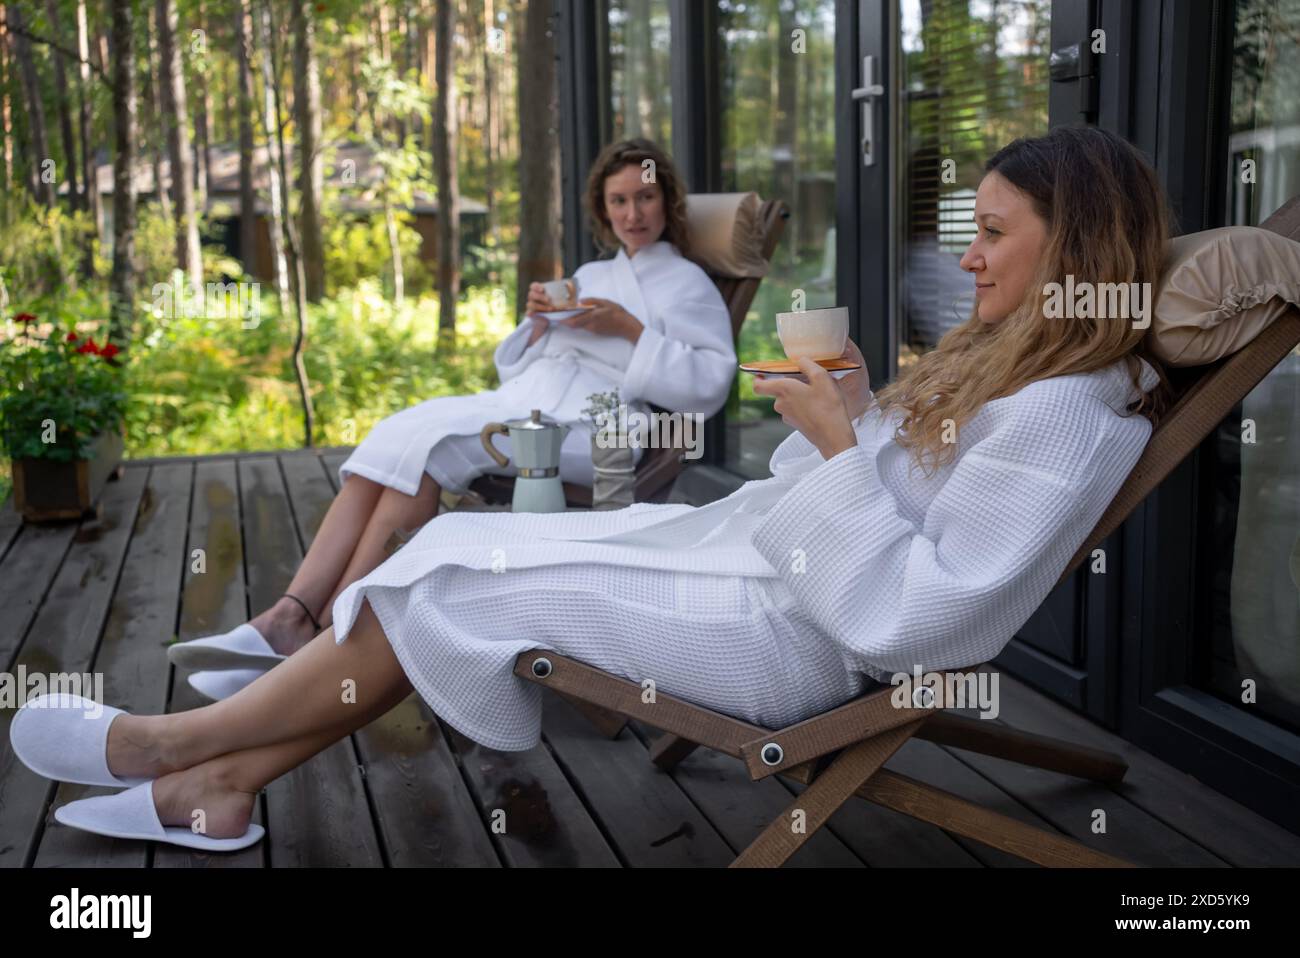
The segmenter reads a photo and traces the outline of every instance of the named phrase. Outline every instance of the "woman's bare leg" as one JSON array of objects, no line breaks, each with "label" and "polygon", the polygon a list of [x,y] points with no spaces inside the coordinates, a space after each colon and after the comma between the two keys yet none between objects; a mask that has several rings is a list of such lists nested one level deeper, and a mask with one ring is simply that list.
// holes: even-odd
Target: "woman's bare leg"
[{"label": "woman's bare leg", "polygon": [[[331,625],[334,599],[349,585],[377,568],[392,552],[395,531],[411,535],[437,514],[441,487],[426,473],[414,497],[351,474],[342,487],[287,591],[303,600],[323,627]],[[291,655],[310,642],[316,631],[303,608],[291,599],[283,598],[251,622],[280,654]],[[336,507],[350,491],[350,498],[341,510]],[[359,482],[364,484],[362,492],[351,492]]]},{"label": "woman's bare leg", "polygon": [[[301,740],[317,743],[317,750],[384,714],[413,690],[368,602],[364,602],[346,642],[337,645],[331,627],[301,650],[229,698],[198,709],[159,716],[120,715],[110,726],[106,758],[111,769],[121,776],[157,777],[199,765],[216,757]],[[295,752],[275,753],[280,757],[299,754],[306,745],[300,744]]]},{"label": "woman's bare leg", "polygon": [[[314,539],[287,590],[315,610],[323,608],[362,538],[385,490],[385,486],[351,473],[347,478],[332,503]],[[287,598],[282,598],[250,621],[279,653],[288,654],[310,639],[315,631],[301,606]]]},{"label": "woman's bare leg", "polygon": [[268,784],[338,741],[342,736],[330,731],[272,745],[229,753],[180,771],[161,776],[154,782],[153,797],[160,823],[166,826],[193,827],[198,809],[204,814],[203,833],[212,838],[230,838],[242,836],[248,830],[258,793]]},{"label": "woman's bare leg", "polygon": [[399,532],[407,538],[438,515],[441,486],[426,473],[415,496],[410,496],[391,488],[385,488],[345,568],[317,617],[323,626],[332,625],[332,604],[346,587],[371,572],[392,554],[395,547],[394,536]]}]

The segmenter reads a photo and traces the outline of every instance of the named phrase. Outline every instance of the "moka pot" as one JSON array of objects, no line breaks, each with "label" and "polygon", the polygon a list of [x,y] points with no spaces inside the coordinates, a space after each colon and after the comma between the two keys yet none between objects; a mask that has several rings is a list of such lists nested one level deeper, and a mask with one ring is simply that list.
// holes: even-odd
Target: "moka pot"
[{"label": "moka pot", "polygon": [[486,450],[501,467],[508,467],[511,460],[494,447],[491,440],[492,434],[501,433],[509,436],[515,467],[517,471],[511,507],[512,511],[539,513],[565,511],[566,503],[559,467],[561,446],[571,428],[543,415],[539,409],[532,409],[529,417],[486,425],[481,432],[481,440]]}]

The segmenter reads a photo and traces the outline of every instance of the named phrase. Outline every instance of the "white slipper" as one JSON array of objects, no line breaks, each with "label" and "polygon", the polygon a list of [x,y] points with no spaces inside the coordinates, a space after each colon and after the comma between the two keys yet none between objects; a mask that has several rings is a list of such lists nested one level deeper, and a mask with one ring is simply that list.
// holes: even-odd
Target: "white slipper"
[{"label": "white slipper", "polygon": [[109,728],[114,718],[126,712],[70,693],[60,693],[53,695],[40,695],[30,700],[15,714],[10,727],[10,739],[14,754],[30,769],[45,778],[79,784],[124,787],[136,786],[151,780],[147,778],[119,778],[109,770],[106,757],[106,746]]},{"label": "white slipper", "polygon": [[269,643],[254,626],[246,623],[226,633],[171,645],[167,649],[169,661],[176,666],[193,670],[217,670],[258,668],[269,669],[287,657],[276,653]]},{"label": "white slipper", "polygon": [[228,669],[224,670],[200,671],[190,675],[188,681],[191,687],[209,699],[217,701],[230,697],[269,671],[265,669]]},{"label": "white slipper", "polygon": [[54,818],[62,824],[108,837],[157,841],[207,851],[233,851],[247,847],[261,840],[266,832],[262,826],[251,823],[244,835],[236,838],[212,838],[183,827],[164,827],[158,818],[152,791],[154,782],[150,781],[122,792],[73,801],[55,809]]}]

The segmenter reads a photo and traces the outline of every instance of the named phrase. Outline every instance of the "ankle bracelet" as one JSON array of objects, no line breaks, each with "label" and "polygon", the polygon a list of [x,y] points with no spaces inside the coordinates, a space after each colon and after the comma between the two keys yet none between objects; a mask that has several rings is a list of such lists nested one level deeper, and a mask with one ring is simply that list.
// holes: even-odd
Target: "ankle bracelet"
[{"label": "ankle bracelet", "polygon": [[324,629],[311,612],[311,611],[303,601],[297,597],[285,592],[284,597],[290,598],[301,606],[318,634]]}]

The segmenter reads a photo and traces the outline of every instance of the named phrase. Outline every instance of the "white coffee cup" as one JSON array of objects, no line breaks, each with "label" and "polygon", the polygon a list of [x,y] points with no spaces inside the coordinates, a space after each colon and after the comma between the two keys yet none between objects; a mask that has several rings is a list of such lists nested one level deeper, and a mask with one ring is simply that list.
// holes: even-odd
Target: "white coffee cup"
[{"label": "white coffee cup", "polygon": [[558,279],[542,283],[543,290],[550,301],[556,308],[568,308],[577,304],[578,297],[576,280],[570,279]]},{"label": "white coffee cup", "polygon": [[832,307],[798,312],[776,313],[777,332],[788,359],[795,360],[804,356],[814,360],[838,358],[842,355],[846,345],[848,330],[848,309],[844,307]]}]

